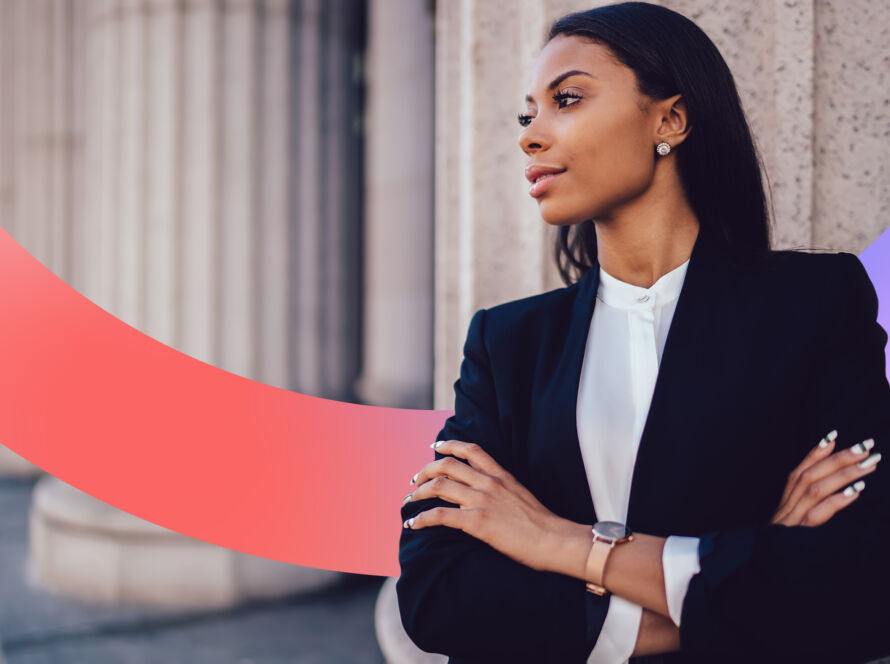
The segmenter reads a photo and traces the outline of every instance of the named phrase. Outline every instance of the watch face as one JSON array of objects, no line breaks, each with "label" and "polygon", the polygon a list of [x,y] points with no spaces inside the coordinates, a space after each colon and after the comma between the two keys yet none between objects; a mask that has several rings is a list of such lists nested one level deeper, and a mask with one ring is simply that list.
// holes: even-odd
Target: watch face
[{"label": "watch face", "polygon": [[612,521],[601,521],[594,524],[594,529],[597,535],[613,540],[622,539],[630,536],[631,530],[624,524]]}]

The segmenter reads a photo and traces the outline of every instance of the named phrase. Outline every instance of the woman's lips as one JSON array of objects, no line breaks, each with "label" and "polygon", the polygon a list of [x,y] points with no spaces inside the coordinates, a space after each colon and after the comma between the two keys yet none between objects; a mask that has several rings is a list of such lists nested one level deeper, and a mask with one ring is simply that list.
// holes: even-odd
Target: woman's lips
[{"label": "woman's lips", "polygon": [[529,186],[529,193],[532,197],[536,198],[542,195],[550,188],[552,184],[564,171],[547,175],[533,183]]}]

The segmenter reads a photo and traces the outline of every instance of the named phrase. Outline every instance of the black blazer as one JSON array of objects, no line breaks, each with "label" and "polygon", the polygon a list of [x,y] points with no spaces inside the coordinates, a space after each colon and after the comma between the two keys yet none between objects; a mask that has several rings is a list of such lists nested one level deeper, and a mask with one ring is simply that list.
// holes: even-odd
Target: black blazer
[{"label": "black blazer", "polygon": [[[876,322],[878,297],[858,257],[848,253],[815,254],[787,251],[764,252],[753,261],[731,261],[722,244],[698,233],[669,332],[635,464],[627,520],[632,530],[658,536],[700,536],[701,572],[692,578],[681,614],[681,652],[631,660],[635,662],[860,662],[890,654],[890,472],[882,466],[865,478],[866,487],[858,499],[821,527],[769,525],[790,472],[831,429],[838,429],[836,452],[872,436],[876,452],[890,450],[890,388],[885,373],[886,331]],[[455,411],[436,438],[476,442],[555,514],[586,525],[597,521],[583,465],[576,428],[576,405],[582,362],[597,289],[597,264],[577,284],[477,311],[470,321],[459,378],[455,383]],[[579,578],[527,568],[459,529],[437,526],[401,532],[397,591],[402,622],[412,640],[424,650],[450,655],[450,662],[585,662],[600,633],[611,598],[592,595]],[[402,505],[401,521],[436,505],[455,505],[434,497]]]}]

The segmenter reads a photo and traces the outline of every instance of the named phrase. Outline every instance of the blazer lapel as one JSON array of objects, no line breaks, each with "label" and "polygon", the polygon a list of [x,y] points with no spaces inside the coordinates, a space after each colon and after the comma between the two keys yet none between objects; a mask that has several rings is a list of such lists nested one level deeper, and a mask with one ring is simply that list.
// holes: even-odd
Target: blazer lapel
[{"label": "blazer lapel", "polygon": [[[717,307],[727,272],[727,262],[718,245],[700,231],[694,245],[665,346],[649,410],[638,450],[629,499],[628,526],[655,535],[675,518],[677,501],[686,499],[683,487],[692,470],[687,467],[692,442],[688,436],[701,408],[706,407],[708,386],[716,383],[718,366],[699,361],[711,351],[714,337],[726,322],[718,323]],[[593,524],[598,521],[584,466],[577,426],[577,404],[583,361],[598,288],[599,265],[597,261],[576,285],[574,299],[561,322],[562,332],[547,344],[554,352],[535,369],[542,376],[548,376],[533,401],[538,412],[547,414],[546,418],[533,417],[534,428],[530,433],[531,440],[540,440],[549,448],[546,452],[531,450],[532,474],[543,501],[558,513],[576,522]]]},{"label": "blazer lapel", "polygon": [[667,531],[679,527],[678,514],[695,514],[694,493],[689,491],[695,477],[701,477],[701,467],[696,465],[697,447],[718,442],[706,439],[716,430],[708,420],[710,414],[720,413],[724,397],[715,387],[730,378],[725,368],[732,365],[733,350],[723,347],[730,342],[726,334],[727,320],[721,305],[725,300],[730,261],[719,245],[705,233],[700,231],[694,246],[664,347],[652,398],[637,453],[632,479],[628,512],[628,525],[635,530],[661,536],[680,533]]},{"label": "blazer lapel", "polygon": [[574,299],[562,318],[555,321],[557,333],[545,346],[546,358],[535,370],[539,376],[549,376],[534,397],[533,429],[530,433],[530,440],[539,440],[548,448],[531,449],[531,472],[537,479],[541,498],[546,494],[551,509],[573,521],[593,524],[597,520],[582,458],[577,430],[577,401],[582,364],[598,285],[598,267],[595,263],[577,283],[568,289],[575,291]]}]

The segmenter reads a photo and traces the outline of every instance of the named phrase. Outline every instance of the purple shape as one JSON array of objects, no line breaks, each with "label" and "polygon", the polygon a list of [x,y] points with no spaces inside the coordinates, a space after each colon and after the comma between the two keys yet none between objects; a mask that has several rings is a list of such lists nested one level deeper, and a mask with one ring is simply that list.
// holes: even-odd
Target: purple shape
[{"label": "purple shape", "polygon": [[[878,321],[884,329],[890,333],[890,228],[887,228],[878,239],[862,252],[859,257],[865,268],[877,292],[879,302]],[[884,350],[887,356],[887,375],[890,380],[890,342]]]}]

